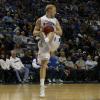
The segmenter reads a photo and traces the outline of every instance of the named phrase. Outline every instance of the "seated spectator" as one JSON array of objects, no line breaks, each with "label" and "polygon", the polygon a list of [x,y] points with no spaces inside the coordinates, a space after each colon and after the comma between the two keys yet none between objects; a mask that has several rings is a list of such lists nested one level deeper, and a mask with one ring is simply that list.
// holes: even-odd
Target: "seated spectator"
[{"label": "seated spectator", "polygon": [[95,80],[95,76],[96,72],[95,74],[96,70],[96,67],[98,63],[93,61],[91,56],[89,54],[87,57],[86,64],[86,68],[88,71],[88,79],[89,81],[94,80]]},{"label": "seated spectator", "polygon": [[9,80],[9,82],[13,80],[9,79],[9,78],[11,75],[12,74],[10,68],[11,70],[10,66],[11,68],[10,64],[10,60],[8,56],[7,58],[7,54],[6,56],[5,54],[1,56],[0,59],[0,61],[1,71],[2,69],[1,73],[1,77],[3,82],[8,82]]},{"label": "seated spectator", "polygon": [[48,70],[48,81],[49,83],[54,82],[55,83],[56,82],[57,74],[58,61],[58,57],[54,55],[56,54],[52,53],[51,52],[51,56],[49,61]]},{"label": "seated spectator", "polygon": [[66,58],[65,52],[62,50],[61,50],[59,58],[59,62],[58,71],[58,75],[56,76],[59,76],[59,82],[63,82],[63,81],[65,78],[65,68],[67,59]]},{"label": "seated spectator", "polygon": [[37,62],[37,59],[35,57],[32,62],[32,64],[33,68],[37,69],[41,67],[40,66]]},{"label": "seated spectator", "polygon": [[68,75],[69,79],[70,79],[74,81],[75,83],[77,80],[77,75],[75,66],[73,62],[74,61],[72,61],[70,56],[68,56],[66,63],[66,69],[68,69],[69,73],[69,77]]},{"label": "seated spectator", "polygon": [[15,35],[13,37],[13,41],[17,44],[22,44],[21,36],[20,35],[20,31],[17,31]]},{"label": "seated spectator", "polygon": [[0,65],[3,70],[10,70],[10,59],[6,58],[2,56],[0,60]]},{"label": "seated spectator", "polygon": [[98,62],[99,56],[95,56],[94,59],[93,64],[94,62],[94,66],[97,66],[98,64]]},{"label": "seated spectator", "polygon": [[97,72],[96,70],[97,75],[97,79],[100,83],[100,55],[98,59]]},{"label": "seated spectator", "polygon": [[89,54],[87,57],[86,64],[86,68],[87,70],[91,70],[95,68],[97,64],[97,62],[94,62],[91,56]]},{"label": "seated spectator", "polygon": [[22,42],[22,43],[27,44],[27,39],[29,39],[25,36],[25,32],[23,30],[21,33],[21,37],[20,35]]},{"label": "seated spectator", "polygon": [[19,57],[23,57],[24,56],[24,52],[22,48],[21,49],[21,45],[17,43],[15,46],[14,50],[16,51],[16,55]]},{"label": "seated spectator", "polygon": [[22,57],[21,58],[22,63],[26,66],[25,67],[30,69],[32,66],[32,61],[33,59],[30,55],[28,50],[27,49],[24,53],[24,56]]},{"label": "seated spectator", "polygon": [[11,23],[13,22],[13,20],[10,14],[10,12],[7,12],[7,15],[3,17],[2,21],[4,22]]},{"label": "seated spectator", "polygon": [[40,78],[39,74],[40,70],[40,65],[38,64],[37,57],[38,54],[35,50],[34,52],[34,57],[32,63],[32,67],[34,67],[30,70],[32,71],[34,76],[32,77],[36,77],[34,79],[36,82],[39,81],[39,76]]},{"label": "seated spectator", "polygon": [[[14,70],[16,74],[16,76],[19,82],[22,83],[27,82],[28,81],[29,73],[29,69],[25,67],[24,66],[21,61],[20,58],[16,57],[16,53],[13,49],[13,51],[11,51],[11,57],[10,58],[11,66]],[[21,79],[22,74],[24,74],[24,77]]]},{"label": "seated spectator", "polygon": [[66,59],[65,52],[63,51],[60,52],[59,63],[62,65],[64,65],[66,61]]},{"label": "seated spectator", "polygon": [[83,82],[86,78],[86,68],[85,61],[84,61],[82,56],[80,56],[78,60],[76,62],[77,72],[77,76],[78,80],[83,80]]},{"label": "seated spectator", "polygon": [[98,68],[99,62],[99,56],[95,56],[94,58],[94,62],[93,60],[95,68],[94,77],[95,80],[99,80],[99,75],[98,77],[99,73],[98,74],[99,70]]}]

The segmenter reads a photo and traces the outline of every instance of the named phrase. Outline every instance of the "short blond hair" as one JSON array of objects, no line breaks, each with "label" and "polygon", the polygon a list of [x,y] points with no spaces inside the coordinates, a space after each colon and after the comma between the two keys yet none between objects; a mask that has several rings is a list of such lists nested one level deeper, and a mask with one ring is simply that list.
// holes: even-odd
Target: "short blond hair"
[{"label": "short blond hair", "polygon": [[56,8],[56,6],[52,4],[48,4],[45,9],[45,11],[48,11],[49,9]]}]

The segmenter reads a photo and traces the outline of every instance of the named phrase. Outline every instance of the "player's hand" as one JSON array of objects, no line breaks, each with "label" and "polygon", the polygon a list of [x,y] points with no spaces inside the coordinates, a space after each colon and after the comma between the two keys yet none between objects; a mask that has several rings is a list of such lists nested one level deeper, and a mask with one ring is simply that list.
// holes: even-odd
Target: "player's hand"
[{"label": "player's hand", "polygon": [[42,39],[46,38],[45,37],[45,35],[43,31],[41,30],[43,29],[40,29],[40,33],[39,34]]},{"label": "player's hand", "polygon": [[55,30],[54,32],[50,32],[49,34],[56,34]]},{"label": "player's hand", "polygon": [[51,42],[53,40],[55,33],[54,32],[50,32],[47,37],[49,38],[49,42]]}]

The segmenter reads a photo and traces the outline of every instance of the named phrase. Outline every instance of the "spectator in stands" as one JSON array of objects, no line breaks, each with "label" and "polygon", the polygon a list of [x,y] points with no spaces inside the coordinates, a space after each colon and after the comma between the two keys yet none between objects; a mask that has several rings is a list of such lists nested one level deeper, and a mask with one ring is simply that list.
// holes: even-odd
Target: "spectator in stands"
[{"label": "spectator in stands", "polygon": [[69,76],[68,77],[75,82],[77,81],[77,77],[76,68],[72,60],[71,61],[71,56],[68,56],[66,64],[66,70],[67,68],[70,72]]},{"label": "spectator in stands", "polygon": [[[31,71],[35,74],[32,75],[35,79],[35,81],[39,81],[39,79],[40,75],[39,77],[40,67],[41,67],[38,63],[38,59],[37,58],[38,54],[37,51],[34,51],[34,57],[32,62],[32,66]],[[34,76],[35,76],[36,77],[34,77]]]},{"label": "spectator in stands", "polygon": [[85,61],[81,55],[78,60],[77,60],[75,64],[76,64],[77,70],[77,79],[80,80],[84,81],[86,78],[86,66]]},{"label": "spectator in stands", "polygon": [[99,56],[95,56],[93,61],[94,67],[95,65],[94,72],[94,78],[93,76],[94,80],[98,80],[99,79],[98,75],[99,69],[98,70],[99,60]]},{"label": "spectator in stands", "polygon": [[2,55],[1,59],[0,60],[0,65],[3,70],[10,70],[10,66],[11,68],[10,63],[10,59],[6,58],[7,55]]},{"label": "spectator in stands", "polygon": [[28,28],[27,26],[29,33],[28,31],[28,35],[32,35],[32,33],[33,27],[31,22],[28,22]]},{"label": "spectator in stands", "polygon": [[97,79],[100,83],[100,56],[99,54],[98,60],[97,71],[96,70],[97,75]]},{"label": "spectator in stands", "polygon": [[33,68],[38,69],[40,68],[40,66],[37,61],[37,58],[34,58],[32,62],[32,64]]},{"label": "spectator in stands", "polygon": [[3,54],[0,59],[0,63],[1,69],[2,70],[1,73],[2,81],[6,83],[6,82],[10,81],[9,82],[13,80],[9,79],[12,77],[10,77],[12,73],[11,72],[10,60],[8,55],[4,54]]},{"label": "spectator in stands", "polygon": [[27,37],[25,36],[25,32],[23,30],[21,33],[21,39],[23,44],[27,44]]},{"label": "spectator in stands", "polygon": [[[16,74],[16,76],[17,78],[20,83],[23,83],[28,81],[29,73],[29,69],[25,67],[24,66],[21,61],[20,58],[16,57],[16,51],[12,50],[11,52],[10,63],[11,61],[11,66],[14,70]],[[24,77],[21,79],[22,74],[24,74]]]},{"label": "spectator in stands", "polygon": [[24,53],[23,49],[22,49],[20,44],[16,43],[18,44],[15,44],[15,46],[14,50],[16,51],[16,55],[19,57],[24,57]]},{"label": "spectator in stands", "polygon": [[17,31],[15,35],[13,37],[13,41],[17,44],[22,44],[21,36],[20,35],[20,31]]},{"label": "spectator in stands", "polygon": [[58,73],[57,75],[59,79],[59,83],[60,81],[62,83],[65,78],[65,74],[64,73],[66,65],[66,61],[67,61],[65,53],[62,49],[60,52],[59,60]]},{"label": "spectator in stands", "polygon": [[60,64],[64,65],[66,61],[66,56],[64,51],[60,51],[60,53],[59,60]]},{"label": "spectator in stands", "polygon": [[11,36],[7,35],[4,35],[4,38],[2,39],[2,43],[4,47],[4,51],[8,52],[9,51],[13,49],[14,47],[14,43]]},{"label": "spectator in stands", "polygon": [[97,61],[93,61],[92,57],[89,55],[87,57],[86,64],[86,68],[88,71],[88,79],[89,81],[94,80],[96,79],[94,79],[95,77],[96,68],[97,64]]},{"label": "spectator in stands", "polygon": [[58,67],[57,69],[59,61],[57,56],[53,53],[51,53],[51,56],[49,62],[48,69],[48,73],[47,71],[48,75],[47,74],[48,78],[47,76],[48,80],[49,83],[54,82],[55,84],[57,76],[57,73],[58,69],[57,71]]},{"label": "spectator in stands", "polygon": [[95,64],[91,56],[89,54],[87,57],[86,64],[86,68],[87,70],[92,69],[97,65],[97,63]]},{"label": "spectator in stands", "polygon": [[3,43],[1,41],[0,50],[0,55],[3,55],[1,54],[5,51],[5,47]]},{"label": "spectator in stands", "polygon": [[30,69],[32,67],[32,63],[33,57],[31,57],[32,55],[30,57],[29,50],[25,50],[24,52],[24,56],[22,57],[21,58],[22,63],[24,64],[26,68]]},{"label": "spectator in stands", "polygon": [[7,15],[3,17],[2,21],[8,23],[12,23],[13,21],[12,16],[11,18],[10,12],[7,12]]}]

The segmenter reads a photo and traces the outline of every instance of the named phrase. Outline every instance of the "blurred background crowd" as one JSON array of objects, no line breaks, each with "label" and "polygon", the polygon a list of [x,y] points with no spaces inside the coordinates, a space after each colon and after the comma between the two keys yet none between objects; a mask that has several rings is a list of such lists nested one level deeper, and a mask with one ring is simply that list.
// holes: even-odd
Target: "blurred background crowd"
[{"label": "blurred background crowd", "polygon": [[[63,30],[63,34],[61,44],[57,52],[51,56],[49,64],[49,68],[47,70],[47,81],[51,83],[52,82],[65,82],[70,81],[77,82],[81,81],[83,82],[96,81],[100,81],[100,8],[99,4],[97,0],[0,0],[0,81],[1,83],[12,82],[24,83],[32,81],[34,82],[38,82],[39,80],[39,67],[40,67],[37,63],[37,53],[38,49],[37,44],[38,41],[32,34],[36,20],[41,16],[44,14],[44,9],[46,5],[51,3],[56,5],[58,11],[56,16],[60,22],[61,25]],[[10,60],[11,64],[8,64]]]}]

